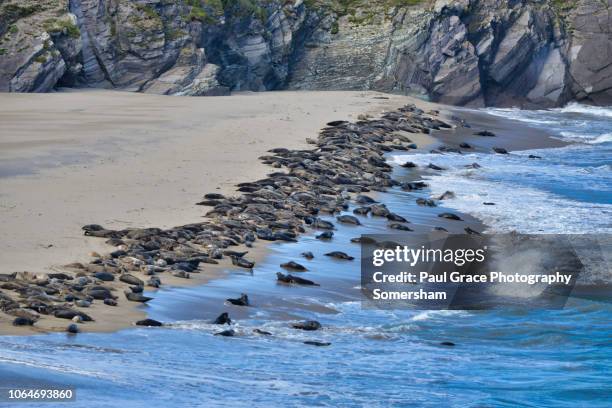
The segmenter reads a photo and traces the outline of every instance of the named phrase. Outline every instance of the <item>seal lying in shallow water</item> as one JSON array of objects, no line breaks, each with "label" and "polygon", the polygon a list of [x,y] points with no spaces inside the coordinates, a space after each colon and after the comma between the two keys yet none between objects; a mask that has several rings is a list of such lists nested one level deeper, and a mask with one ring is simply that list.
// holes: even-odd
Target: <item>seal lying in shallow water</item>
[{"label": "seal lying in shallow water", "polygon": [[316,234],[316,239],[323,240],[330,240],[333,238],[334,234],[332,231],[326,231],[322,233],[317,235]]},{"label": "seal lying in shallow water", "polygon": [[408,220],[401,216],[395,213],[391,213],[391,212],[386,216],[389,221],[400,222],[408,222]]},{"label": "seal lying in shallow water", "polygon": [[312,252],[308,251],[307,252],[303,252],[301,255],[305,258],[310,260],[314,258],[314,254]]},{"label": "seal lying in shallow water", "polygon": [[442,213],[438,215],[438,217],[447,219],[451,220],[462,221],[462,220],[458,215],[451,213]]},{"label": "seal lying in shallow water", "polygon": [[232,329],[228,329],[220,332],[215,333],[214,335],[217,336],[231,337],[235,336],[236,332]]},{"label": "seal lying in shallow water", "polygon": [[329,342],[311,341],[304,341],[303,343],[307,345],[311,345],[319,347],[324,347],[329,346],[333,343]]},{"label": "seal lying in shallow water", "polygon": [[308,269],[302,265],[298,263],[293,261],[290,261],[279,265],[283,268],[289,270],[304,272]]},{"label": "seal lying in shallow water", "polygon": [[354,260],[354,257],[350,256],[347,254],[343,252],[339,251],[333,251],[329,253],[324,254],[326,255],[325,256],[333,257],[334,258],[344,260]]},{"label": "seal lying in shallow water", "polygon": [[248,306],[250,305],[248,297],[246,294],[242,293],[240,297],[238,298],[230,298],[226,299],[226,301],[236,306]]},{"label": "seal lying in shallow water", "polygon": [[405,225],[400,223],[392,223],[387,226],[391,229],[393,229],[403,231],[413,231],[412,229]]},{"label": "seal lying in shallow water", "polygon": [[368,207],[358,207],[353,210],[353,213],[359,215],[365,216],[372,210]]},{"label": "seal lying in shallow water", "polygon": [[294,276],[290,274],[285,275],[279,272],[277,274],[277,280],[280,282],[291,284],[295,284],[311,286],[320,286],[320,285],[310,280],[295,276]]},{"label": "seal lying in shallow water", "polygon": [[291,325],[293,328],[307,331],[315,331],[321,328],[322,326],[318,321],[312,320],[307,320],[307,321],[295,323]]},{"label": "seal lying in shallow water", "polygon": [[342,215],[337,217],[337,220],[342,223],[346,224],[361,225],[360,221],[355,217],[350,215]]}]

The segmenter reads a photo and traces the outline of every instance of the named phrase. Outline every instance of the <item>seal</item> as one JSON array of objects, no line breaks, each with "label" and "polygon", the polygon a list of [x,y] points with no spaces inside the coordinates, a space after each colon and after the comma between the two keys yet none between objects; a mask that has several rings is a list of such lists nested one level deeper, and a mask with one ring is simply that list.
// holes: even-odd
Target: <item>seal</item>
[{"label": "seal", "polygon": [[158,327],[163,326],[163,323],[153,319],[148,318],[146,319],[140,320],[135,323],[135,325],[139,326],[152,327]]},{"label": "seal", "polygon": [[307,252],[303,252],[301,255],[305,258],[309,260],[313,259],[314,258],[314,254],[312,252],[308,251]]},{"label": "seal", "polygon": [[401,216],[395,213],[390,212],[386,217],[389,221],[398,222],[402,222],[407,223],[408,221],[408,220]]},{"label": "seal", "polygon": [[12,323],[15,326],[33,326],[35,322],[33,319],[31,319],[24,317],[18,317],[14,319]]},{"label": "seal", "polygon": [[409,182],[400,184],[400,188],[404,191],[407,191],[420,190],[428,186],[425,182],[419,182],[421,181],[417,182]]},{"label": "seal", "polygon": [[454,192],[446,190],[443,194],[438,197],[438,200],[442,200],[455,198],[455,196]]},{"label": "seal", "polygon": [[155,276],[151,276],[147,282],[146,281],[147,286],[158,288],[161,286],[161,280],[159,277]]},{"label": "seal", "polygon": [[76,334],[80,332],[80,330],[77,325],[78,324],[72,323],[66,329],[67,332],[71,334]]},{"label": "seal", "polygon": [[222,312],[213,322],[213,324],[222,325],[226,324],[230,325],[232,322],[232,321],[227,312]]},{"label": "seal", "polygon": [[333,127],[337,127],[345,125],[346,125],[350,122],[348,122],[344,120],[335,120],[337,121],[332,121],[327,123],[327,126]]},{"label": "seal", "polygon": [[354,260],[354,257],[350,256],[347,254],[343,252],[339,251],[333,251],[329,253],[324,254],[326,255],[325,256],[333,257],[334,258],[344,260]]},{"label": "seal", "polygon": [[252,269],[255,265],[255,263],[247,260],[241,257],[233,256],[231,256],[232,264],[239,267],[247,269]]},{"label": "seal", "polygon": [[214,334],[216,336],[231,337],[235,336],[236,332],[232,329],[228,329]]},{"label": "seal", "polygon": [[307,271],[308,269],[302,265],[296,262],[292,261],[281,264],[280,266],[285,269],[290,270],[296,271],[303,272]]},{"label": "seal", "polygon": [[329,346],[333,343],[329,342],[311,341],[304,341],[303,343],[307,345],[311,345],[319,347],[324,347]]},{"label": "seal", "polygon": [[459,221],[463,221],[458,215],[451,213],[446,212],[438,215],[438,217],[447,219],[452,220]]},{"label": "seal", "polygon": [[284,283],[290,284],[294,284],[310,286],[320,286],[320,285],[310,280],[295,276],[294,276],[290,274],[285,275],[279,272],[277,272],[277,281]]},{"label": "seal", "polygon": [[108,282],[116,280],[113,274],[108,272],[96,272],[98,273],[94,273],[94,277],[102,281],[108,281]]},{"label": "seal", "polygon": [[435,202],[431,199],[417,198],[416,200],[416,204],[420,206],[436,207],[437,206]]},{"label": "seal", "polygon": [[479,131],[474,133],[474,135],[486,137],[495,137],[496,135],[496,134],[492,132],[487,130],[482,130],[484,131]]},{"label": "seal", "polygon": [[372,210],[368,207],[358,207],[353,210],[353,213],[358,215],[365,216]]},{"label": "seal", "polygon": [[340,223],[356,225],[361,225],[360,221],[356,217],[349,215],[341,215],[336,218]]},{"label": "seal", "polygon": [[125,295],[128,301],[144,303],[154,299],[152,297],[148,297],[143,295],[140,293],[134,293],[130,291],[130,292],[124,291]]},{"label": "seal", "polygon": [[314,228],[328,230],[332,230],[335,228],[333,224],[333,223],[318,218],[314,220],[314,222],[310,225]]},{"label": "seal", "polygon": [[334,233],[331,231],[326,231],[322,233],[317,235],[316,234],[316,239],[323,240],[331,240],[333,237]]},{"label": "seal", "polygon": [[292,324],[293,328],[302,330],[307,331],[314,331],[319,330],[322,326],[318,321],[312,320],[308,320],[306,321],[300,322]]},{"label": "seal", "polygon": [[242,293],[240,297],[238,298],[229,298],[225,300],[235,306],[249,306],[249,300],[247,295],[243,293]]},{"label": "seal", "polygon": [[253,330],[253,334],[254,333],[267,336],[271,336],[272,334],[272,333],[257,328]]},{"label": "seal", "polygon": [[495,153],[502,154],[509,154],[509,153],[505,148],[497,147],[493,147],[492,149]]},{"label": "seal", "polygon": [[144,286],[144,282],[138,278],[130,274],[122,274],[119,278],[120,281],[131,285],[140,286]]},{"label": "seal", "polygon": [[79,299],[74,302],[77,307],[79,307],[86,308],[91,306],[91,302],[88,301],[83,299]]},{"label": "seal", "polygon": [[467,227],[463,230],[468,234],[473,235],[481,235],[481,233],[469,227]]},{"label": "seal", "polygon": [[144,289],[144,287],[142,286],[130,286],[129,288],[132,292],[133,293],[143,293]]},{"label": "seal", "polygon": [[373,204],[377,203],[377,201],[370,197],[365,195],[358,195],[355,199],[355,201],[356,203],[364,205]]},{"label": "seal", "polygon": [[88,315],[82,312],[71,309],[59,309],[54,312],[54,317],[59,318],[71,320],[76,316],[80,316],[83,320],[84,321],[93,321],[93,319]]},{"label": "seal", "polygon": [[405,225],[398,223],[392,223],[387,226],[391,229],[393,229],[403,231],[413,231],[412,229]]},{"label": "seal", "polygon": [[359,237],[351,238],[350,242],[354,243],[367,244],[375,244],[376,242],[376,240],[370,237],[368,237],[362,236],[364,237]]},{"label": "seal", "polygon": [[209,194],[205,194],[204,197],[205,199],[216,200],[221,200],[225,199],[225,196],[221,194],[217,193],[207,193]]},{"label": "seal", "polygon": [[86,291],[86,294],[92,298],[96,300],[104,300],[108,298],[114,298],[114,296],[108,288],[101,286],[94,286]]},{"label": "seal", "polygon": [[386,216],[390,214],[390,212],[384,204],[374,204],[370,206],[370,208],[372,216],[386,217]]},{"label": "seal", "polygon": [[248,251],[241,251],[225,250],[221,253],[225,256],[241,258],[247,254],[248,254]]},{"label": "seal", "polygon": [[103,300],[103,302],[104,304],[110,306],[117,306],[117,304],[118,304],[116,300],[111,298],[107,298]]}]

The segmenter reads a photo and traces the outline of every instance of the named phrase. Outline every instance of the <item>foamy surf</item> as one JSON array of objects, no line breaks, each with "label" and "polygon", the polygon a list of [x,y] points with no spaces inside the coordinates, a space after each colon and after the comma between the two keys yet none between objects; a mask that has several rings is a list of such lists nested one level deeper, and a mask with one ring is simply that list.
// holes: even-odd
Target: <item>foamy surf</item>
[{"label": "foamy surf", "polygon": [[[410,160],[420,166],[424,166],[433,161],[447,170],[428,174],[423,177],[430,185],[432,197],[438,197],[448,190],[455,192],[455,198],[444,201],[444,205],[465,213],[469,213],[480,219],[495,232],[548,233],[582,233],[589,232],[612,233],[612,205],[603,203],[590,203],[573,200],[545,190],[547,174],[551,183],[562,182],[563,174],[558,172],[559,168],[546,170],[538,174],[538,168],[527,164],[519,165],[517,161],[526,159],[510,159],[492,155],[450,155],[421,155],[399,156],[394,159],[401,163]],[[596,178],[601,171],[594,170],[590,175],[593,180],[592,184],[585,184],[583,192],[588,193],[592,189],[605,186],[604,182]],[[590,176],[579,169],[566,169],[566,173],[571,173],[579,181]],[[464,167],[474,162],[480,163],[483,167],[479,169],[468,169]],[[487,205],[483,203],[492,203],[495,205]]]},{"label": "foamy surf", "polygon": [[[550,233],[612,233],[612,185],[611,181],[612,153],[612,108],[571,104],[563,108],[532,111],[527,111],[511,108],[492,108],[483,110],[488,114],[522,122],[532,127],[543,128],[560,139],[577,143],[561,148],[512,152],[508,155],[484,154],[416,154],[395,156],[394,161],[400,164],[410,160],[423,168],[432,163],[445,169],[444,171],[425,171],[423,178],[430,183],[433,198],[448,190],[456,192],[455,198],[444,201],[444,205],[475,216],[483,221],[495,232]],[[464,167],[475,162],[483,167],[475,169]],[[534,154],[542,159],[533,158]]]},{"label": "foamy surf", "polygon": [[490,115],[522,122],[532,127],[544,129],[550,132],[552,136],[565,141],[595,144],[604,143],[612,141],[612,125],[609,120],[612,116],[612,107],[603,107],[584,105],[576,103],[571,103],[562,108],[539,110],[523,110],[516,108],[488,108],[481,111]]}]

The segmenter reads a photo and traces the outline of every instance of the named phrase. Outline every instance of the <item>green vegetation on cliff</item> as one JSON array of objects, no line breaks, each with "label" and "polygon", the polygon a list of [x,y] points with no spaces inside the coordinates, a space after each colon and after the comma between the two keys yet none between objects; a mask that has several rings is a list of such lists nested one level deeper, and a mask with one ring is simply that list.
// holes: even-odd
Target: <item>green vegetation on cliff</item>
[{"label": "green vegetation on cliff", "polygon": [[44,22],[43,26],[47,32],[51,33],[49,34],[63,33],[73,38],[80,38],[80,31],[79,29],[72,20],[68,18],[63,19],[49,19]]},{"label": "green vegetation on cliff", "polygon": [[235,17],[254,16],[264,22],[267,18],[268,14],[264,5],[270,4],[272,0],[186,0],[186,4],[192,8],[187,18],[207,23],[212,23],[217,18],[223,15],[230,17]]},{"label": "green vegetation on cliff", "polygon": [[332,10],[339,15],[353,15],[358,9],[362,9],[366,11],[373,9],[387,9],[391,7],[406,7],[415,6],[427,2],[427,0],[305,0],[306,6],[312,9],[321,8],[327,8]]}]

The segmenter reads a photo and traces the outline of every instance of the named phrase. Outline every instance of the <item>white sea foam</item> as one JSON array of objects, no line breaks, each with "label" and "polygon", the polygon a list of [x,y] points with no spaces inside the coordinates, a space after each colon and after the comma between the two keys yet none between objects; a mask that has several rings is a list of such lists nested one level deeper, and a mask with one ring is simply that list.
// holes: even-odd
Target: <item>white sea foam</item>
[{"label": "white sea foam", "polygon": [[539,110],[523,110],[516,108],[489,108],[482,110],[493,116],[519,121],[536,128],[543,128],[550,132],[552,136],[566,141],[596,144],[610,142],[612,141],[612,126],[609,121],[612,116],[612,107],[600,107],[571,103],[562,108]]},{"label": "white sea foam", "polygon": [[[431,186],[432,196],[437,197],[449,189],[457,194],[454,199],[445,200],[442,205],[476,216],[498,232],[516,231],[526,233],[561,233],[612,232],[612,204],[576,201],[532,186],[539,181],[543,184],[569,186],[573,183],[582,189],[596,193],[603,189],[609,189],[609,169],[606,165],[596,168],[568,166],[559,161],[536,161],[525,158],[531,152],[522,152],[516,155],[470,154],[463,155],[453,154],[438,155],[426,154],[417,154],[394,157],[395,162],[402,163],[408,160],[425,167],[430,161],[447,169],[441,172],[432,172],[423,177]],[[483,166],[478,169],[463,167],[476,161]],[[492,202],[496,205],[484,205],[483,202]],[[548,149],[549,153],[560,149]],[[541,150],[534,153],[545,154]],[[588,175],[588,184],[584,181]]]},{"label": "white sea foam", "polygon": [[556,109],[553,109],[553,111],[557,111],[565,113],[578,113],[595,116],[602,117],[607,117],[612,118],[612,107],[605,107],[586,105],[573,102],[574,103],[570,103],[564,107]]}]

